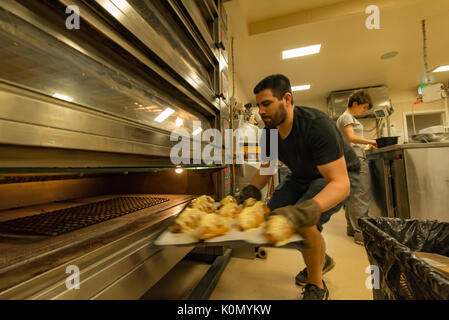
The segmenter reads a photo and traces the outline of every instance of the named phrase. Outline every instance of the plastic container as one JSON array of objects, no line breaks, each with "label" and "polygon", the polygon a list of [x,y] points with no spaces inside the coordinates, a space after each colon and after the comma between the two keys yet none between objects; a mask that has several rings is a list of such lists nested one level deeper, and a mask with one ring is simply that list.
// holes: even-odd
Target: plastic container
[{"label": "plastic container", "polygon": [[398,140],[399,136],[394,136],[392,137],[384,137],[376,139],[377,144],[378,148],[382,148],[387,146],[394,145],[398,143]]},{"label": "plastic container", "polygon": [[449,277],[432,267],[414,253],[415,251],[433,253],[449,257],[449,222],[429,221],[382,217],[380,218],[364,217],[359,219],[359,224],[363,234],[364,244],[372,269],[378,268],[378,289],[373,285],[373,296],[375,300],[449,300]]}]

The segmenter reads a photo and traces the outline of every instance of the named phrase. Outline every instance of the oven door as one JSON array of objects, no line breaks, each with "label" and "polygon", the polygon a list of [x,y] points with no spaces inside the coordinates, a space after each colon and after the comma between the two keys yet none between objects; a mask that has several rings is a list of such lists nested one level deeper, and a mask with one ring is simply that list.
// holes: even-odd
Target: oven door
[{"label": "oven door", "polygon": [[[79,11],[79,29],[72,23],[77,21],[65,1],[9,1],[0,3],[0,143],[5,155],[16,154],[14,162],[2,156],[0,167],[117,167],[170,165],[170,149],[176,142],[170,140],[171,131],[181,128],[191,135],[196,127],[220,129],[220,100],[217,96],[218,62],[212,51],[195,45],[201,38],[192,38],[189,29],[183,28],[185,22],[162,1],[112,1],[70,1]],[[36,157],[36,151],[41,163],[28,160]]]}]

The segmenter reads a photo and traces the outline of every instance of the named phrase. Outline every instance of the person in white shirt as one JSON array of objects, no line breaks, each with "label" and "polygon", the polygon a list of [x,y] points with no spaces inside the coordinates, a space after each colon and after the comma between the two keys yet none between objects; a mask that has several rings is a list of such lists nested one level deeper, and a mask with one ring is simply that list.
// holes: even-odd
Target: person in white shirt
[{"label": "person in white shirt", "polygon": [[360,161],[361,166],[360,175],[360,184],[359,188],[355,193],[348,201],[345,206],[347,225],[347,234],[354,237],[354,241],[358,244],[363,244],[363,237],[358,222],[359,217],[368,216],[368,211],[372,198],[370,184],[370,176],[369,169],[364,150],[367,144],[369,149],[377,147],[376,141],[363,138],[363,126],[355,117],[363,114],[368,110],[372,108],[372,102],[371,98],[367,92],[363,90],[357,90],[352,93],[348,101],[348,106],[345,112],[337,119],[337,126],[344,138],[353,148]]}]

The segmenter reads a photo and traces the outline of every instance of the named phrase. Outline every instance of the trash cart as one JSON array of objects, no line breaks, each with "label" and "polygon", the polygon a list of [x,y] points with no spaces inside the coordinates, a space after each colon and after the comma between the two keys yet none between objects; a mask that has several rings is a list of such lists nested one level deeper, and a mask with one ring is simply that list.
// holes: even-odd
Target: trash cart
[{"label": "trash cart", "polygon": [[438,254],[447,257],[449,256],[449,223],[443,222],[381,217],[377,218],[369,217],[363,217],[358,221],[363,233],[364,244],[371,266],[371,270],[379,272],[372,272],[372,282],[373,296],[375,300],[438,300],[442,299],[449,300],[449,276],[437,270],[415,254],[414,252],[425,252]]}]

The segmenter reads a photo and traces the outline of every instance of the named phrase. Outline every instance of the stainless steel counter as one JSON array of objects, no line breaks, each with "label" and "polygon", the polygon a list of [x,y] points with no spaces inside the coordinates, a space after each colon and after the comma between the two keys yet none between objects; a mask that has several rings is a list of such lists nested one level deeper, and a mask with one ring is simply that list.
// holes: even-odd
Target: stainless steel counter
[{"label": "stainless steel counter", "polygon": [[402,144],[398,144],[376,149],[369,151],[365,152],[367,156],[373,156],[377,154],[381,154],[387,152],[398,150],[411,149],[417,149],[440,148],[449,147],[449,143],[445,142],[443,143],[439,142],[435,142],[433,143],[420,143]]},{"label": "stainless steel counter", "polygon": [[367,158],[370,162],[370,167],[372,179],[372,186],[375,202],[370,210],[373,215],[428,220],[449,221],[449,143],[417,143],[413,144],[395,145],[367,152]]}]

